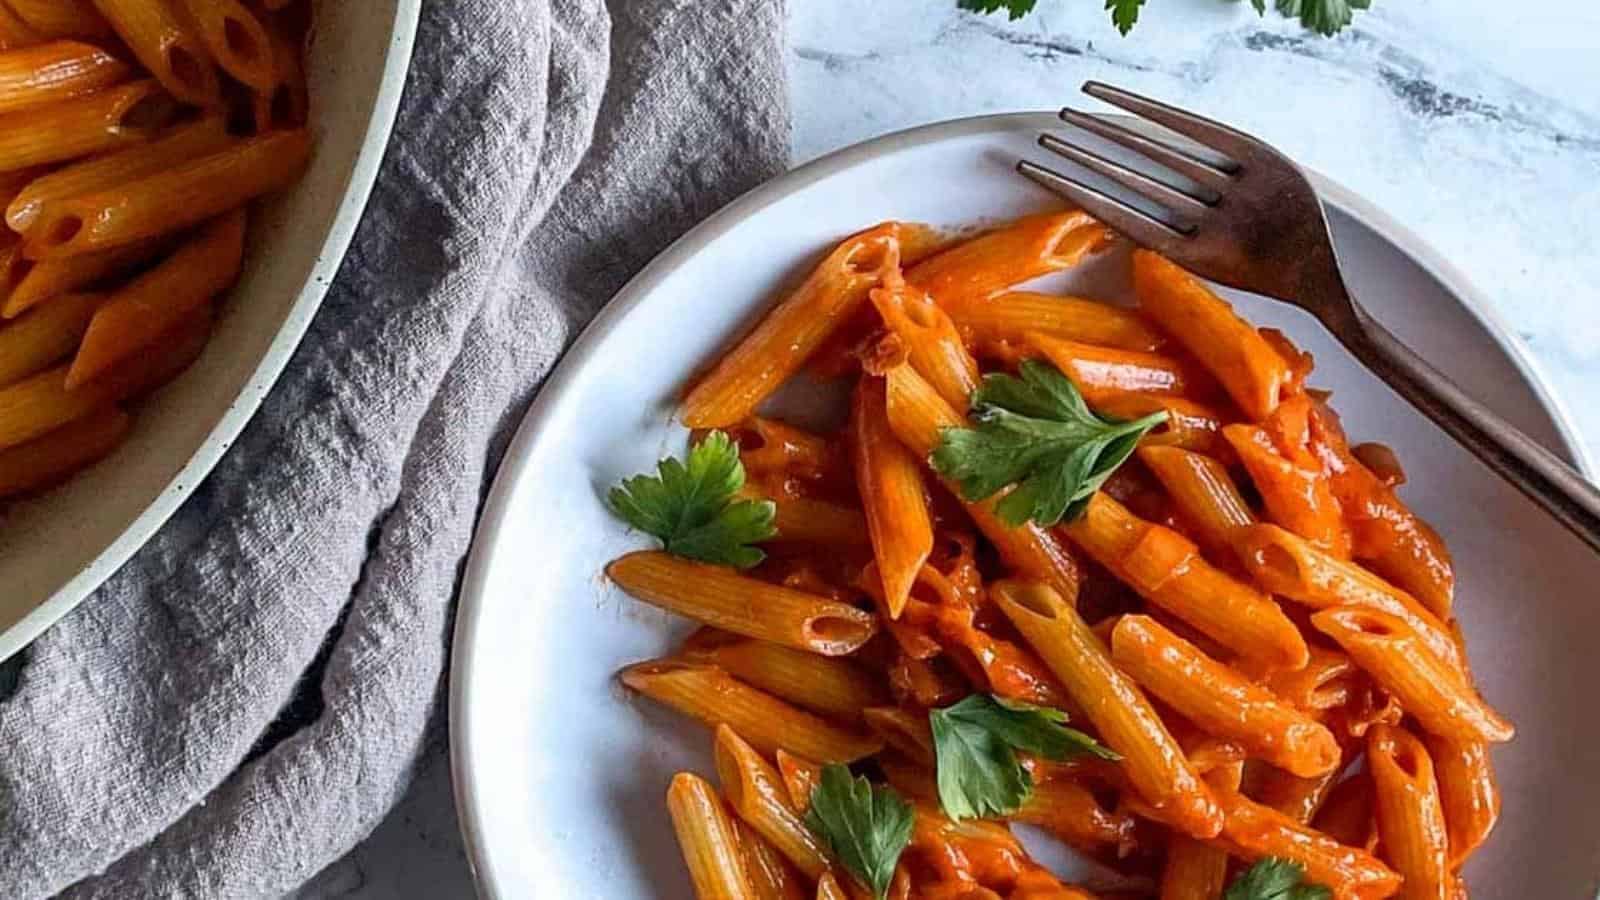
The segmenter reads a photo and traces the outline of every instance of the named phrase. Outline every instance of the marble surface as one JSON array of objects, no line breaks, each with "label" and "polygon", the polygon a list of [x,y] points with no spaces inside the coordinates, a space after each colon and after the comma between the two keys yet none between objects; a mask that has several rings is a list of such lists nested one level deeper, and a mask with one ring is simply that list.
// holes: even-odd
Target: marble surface
[{"label": "marble surface", "polygon": [[[1127,39],[1116,34],[1097,0],[1041,0],[1039,13],[1018,21],[959,13],[950,0],[792,0],[787,66],[791,75],[796,163],[883,133],[952,117],[1087,102],[1076,90],[1084,79],[1100,78],[1221,118],[1259,136],[1376,202],[1463,268],[1522,339],[1572,413],[1589,451],[1600,457],[1600,262],[1600,6],[1566,0],[1536,5],[1494,0],[1380,0],[1338,39],[1320,39],[1274,17],[1259,20],[1246,3],[1217,0],[1150,0],[1144,20]],[[457,832],[441,738],[401,806],[367,842],[324,872],[298,895],[305,900],[468,897],[473,890]]]}]

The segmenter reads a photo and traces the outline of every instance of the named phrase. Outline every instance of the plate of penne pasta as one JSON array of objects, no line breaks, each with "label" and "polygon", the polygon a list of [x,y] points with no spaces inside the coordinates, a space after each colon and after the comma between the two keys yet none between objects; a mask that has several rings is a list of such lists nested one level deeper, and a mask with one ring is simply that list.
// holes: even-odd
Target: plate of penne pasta
[{"label": "plate of penne pasta", "polygon": [[0,584],[0,661],[18,651],[90,593],[156,531],[220,458],[286,364],[336,271],[372,186],[399,100],[419,10],[417,0],[389,0],[356,6],[298,0],[0,0],[0,331]]},{"label": "plate of penne pasta", "polygon": [[[485,897],[1298,900],[1387,898],[1593,898],[1600,873],[1599,729],[1584,690],[1599,613],[1586,598],[1600,565],[1580,544],[1408,408],[1297,309],[1208,284],[1051,199],[1011,171],[1055,117],[1012,113],[925,126],[836,152],[753,191],[697,227],[638,275],[578,340],[535,401],[494,482],[466,572],[452,655],[451,722],[456,799],[478,883]],[[1587,465],[1558,404],[1458,271],[1369,203],[1316,176],[1351,289],[1389,327],[1492,407],[1582,467]]]}]

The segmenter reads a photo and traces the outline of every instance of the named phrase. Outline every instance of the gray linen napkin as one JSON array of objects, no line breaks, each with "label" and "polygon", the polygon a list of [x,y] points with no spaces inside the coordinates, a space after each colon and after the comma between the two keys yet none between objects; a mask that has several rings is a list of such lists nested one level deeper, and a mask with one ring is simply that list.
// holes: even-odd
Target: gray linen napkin
[{"label": "gray linen napkin", "polygon": [[[452,598],[482,493],[511,427],[568,340],[632,273],[688,226],[783,167],[788,149],[780,0],[428,0],[398,128],[356,241],[303,346],[239,442],[163,531],[104,587],[34,645],[12,698],[0,704],[0,897],[240,897],[274,895],[302,882],[367,835],[406,788],[440,696]],[[273,726],[299,693],[301,728]]]}]

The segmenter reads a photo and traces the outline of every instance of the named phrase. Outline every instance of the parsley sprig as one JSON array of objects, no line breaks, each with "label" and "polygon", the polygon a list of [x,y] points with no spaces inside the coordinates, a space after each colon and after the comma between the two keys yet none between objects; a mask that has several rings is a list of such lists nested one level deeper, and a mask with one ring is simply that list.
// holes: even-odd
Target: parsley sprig
[{"label": "parsley sprig", "polygon": [[1103,419],[1090,411],[1072,382],[1050,364],[1026,359],[1019,365],[1020,378],[1001,373],[988,374],[972,398],[971,417],[979,424],[976,429],[947,428],[932,456],[933,466],[943,475],[956,481],[966,501],[984,500],[1010,485],[1016,486],[997,503],[996,512],[1008,525],[1017,526],[1030,519],[1045,527],[1078,515],[1096,490],[1131,455],[1141,437],[1167,418],[1163,410],[1130,422]]},{"label": "parsley sprig", "polygon": [[936,776],[940,803],[946,814],[955,819],[978,818],[1008,815],[1019,810],[1033,792],[1032,776],[1015,755],[1018,750],[1056,761],[1085,752],[1113,761],[1122,757],[1089,736],[1065,726],[1067,715],[1058,710],[976,693],[951,706],[929,712],[935,748]]},{"label": "parsley sprig", "polygon": [[844,765],[831,764],[823,769],[819,783],[813,790],[805,824],[829,847],[837,861],[873,890],[879,900],[886,896],[899,857],[910,841],[914,819],[912,807],[890,786],[875,786],[864,777],[853,777]]},{"label": "parsley sprig", "polygon": [[1250,869],[1239,875],[1225,893],[1223,900],[1331,900],[1332,892],[1325,886],[1304,883],[1304,868],[1299,863],[1278,857],[1267,857],[1256,862]]},{"label": "parsley sprig", "polygon": [[612,510],[631,525],[662,540],[665,551],[683,557],[741,568],[753,567],[765,557],[761,550],[748,545],[774,537],[775,504],[768,500],[734,499],[746,480],[737,445],[723,432],[713,431],[690,449],[685,463],[671,457],[659,461],[656,475],[640,475],[626,479],[607,494]]},{"label": "parsley sprig", "polygon": [[[1289,18],[1298,18],[1304,27],[1325,36],[1332,36],[1351,23],[1353,10],[1369,8],[1371,0],[1273,0],[1279,14]],[[1033,10],[1039,0],[958,0],[959,8],[984,14],[1005,11],[1011,20],[1020,18]],[[1124,36],[1130,31],[1136,22],[1145,0],[1105,0],[1105,9],[1111,12],[1113,23]],[[1266,0],[1250,0],[1258,14],[1266,14]]]}]

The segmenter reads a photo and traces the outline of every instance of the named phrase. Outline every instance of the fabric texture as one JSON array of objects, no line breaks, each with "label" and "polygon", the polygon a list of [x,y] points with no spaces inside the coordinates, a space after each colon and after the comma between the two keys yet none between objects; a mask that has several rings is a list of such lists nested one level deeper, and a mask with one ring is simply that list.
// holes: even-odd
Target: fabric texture
[{"label": "fabric texture", "polygon": [[453,596],[481,499],[512,426],[567,342],[632,273],[693,223],[784,167],[789,123],[782,72],[783,0],[427,0],[399,122],[357,238],[303,344],[247,430],[173,520],[104,587],[33,645],[0,717],[0,897],[252,897],[288,892],[364,838],[405,790],[431,724],[438,728]]}]

